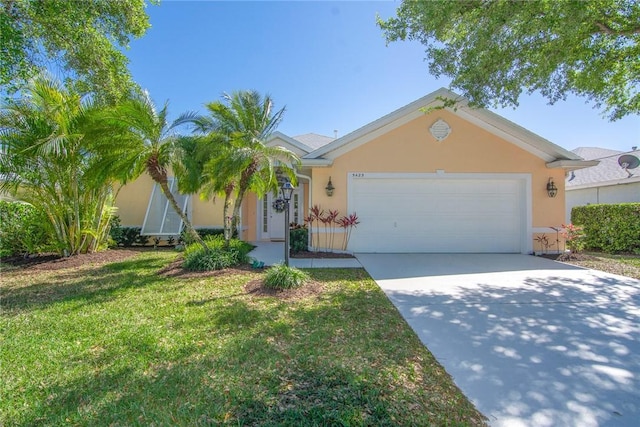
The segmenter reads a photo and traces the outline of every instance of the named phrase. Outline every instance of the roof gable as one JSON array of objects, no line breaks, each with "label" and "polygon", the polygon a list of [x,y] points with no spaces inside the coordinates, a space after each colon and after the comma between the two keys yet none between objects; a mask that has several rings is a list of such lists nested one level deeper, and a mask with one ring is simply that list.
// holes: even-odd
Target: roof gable
[{"label": "roof gable", "polygon": [[445,88],[440,89],[370,123],[306,155],[304,159],[322,159],[332,160],[372,140],[425,114],[425,110],[436,108],[442,108],[443,98],[457,100],[456,108],[447,108],[448,111],[537,156],[547,162],[554,162],[548,167],[578,168],[592,165],[582,164],[582,158],[567,150],[486,109],[470,107],[466,99]]},{"label": "roof gable", "polygon": [[267,140],[266,145],[271,146],[281,146],[290,150],[294,152],[298,156],[302,157],[314,150],[305,144],[278,131],[277,131],[270,135],[270,138]]}]

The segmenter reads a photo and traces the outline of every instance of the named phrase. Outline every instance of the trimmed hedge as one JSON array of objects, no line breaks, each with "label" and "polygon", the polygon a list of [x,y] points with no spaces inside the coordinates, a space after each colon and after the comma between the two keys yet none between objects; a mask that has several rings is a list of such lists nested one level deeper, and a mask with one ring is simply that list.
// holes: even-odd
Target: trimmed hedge
[{"label": "trimmed hedge", "polygon": [[598,204],[573,207],[571,217],[572,223],[583,227],[586,235],[585,240],[586,248],[612,253],[624,252],[631,253],[640,253],[640,203],[623,203],[619,204]]}]

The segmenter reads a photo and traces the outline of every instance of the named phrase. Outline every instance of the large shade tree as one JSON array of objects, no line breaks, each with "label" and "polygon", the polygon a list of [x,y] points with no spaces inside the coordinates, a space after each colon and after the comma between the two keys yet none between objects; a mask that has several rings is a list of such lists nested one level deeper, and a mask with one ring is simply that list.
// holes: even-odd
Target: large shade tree
[{"label": "large shade tree", "polygon": [[482,106],[517,106],[520,95],[525,90],[529,93],[539,91],[552,103],[565,98],[569,93],[584,97],[607,112],[612,120],[640,112],[640,3],[636,0],[598,0],[590,1],[568,0],[509,1],[499,0],[471,0],[405,1],[397,8],[397,17],[378,21],[388,42],[403,40],[417,40],[425,46],[430,72],[437,77],[446,76],[452,79],[451,86],[460,90],[472,103]]},{"label": "large shade tree", "polygon": [[181,137],[176,131],[177,127],[191,121],[198,116],[194,113],[185,113],[170,123],[168,116],[168,103],[158,111],[147,92],[134,94],[124,101],[95,116],[92,134],[96,141],[94,145],[103,155],[103,161],[100,166],[103,176],[114,175],[124,184],[146,172],[158,185],[174,211],[179,215],[187,231],[193,239],[206,249],[207,247],[178,203],[169,186],[169,170],[172,166],[176,169],[184,169],[179,163],[182,158],[179,154]]},{"label": "large shade tree", "polygon": [[[60,0],[0,0],[0,89],[8,92],[20,88],[23,83],[38,73],[41,68],[48,68],[67,73],[83,89],[91,90],[100,98],[115,101],[128,93],[135,86],[127,69],[128,60],[121,49],[127,47],[131,37],[141,37],[150,26],[148,17],[145,11],[146,0],[84,0],[80,1]],[[151,0],[152,5],[158,1]]]},{"label": "large shade tree", "polygon": [[[237,231],[241,207],[246,194],[250,191],[262,197],[271,191],[277,193],[279,184],[275,171],[281,171],[296,183],[294,169],[301,161],[293,152],[283,147],[266,145],[268,140],[283,118],[285,107],[276,111],[272,98],[268,95],[263,96],[256,91],[246,90],[223,95],[223,99],[206,105],[209,114],[196,121],[197,129],[208,135],[209,141],[214,147],[210,160],[204,165],[203,170],[208,182],[204,188],[211,192],[224,194],[225,200],[224,224],[226,241]],[[233,197],[232,214],[228,212]]]},{"label": "large shade tree", "polygon": [[112,210],[112,177],[107,174],[100,177],[94,173],[94,166],[102,161],[101,154],[95,151],[91,139],[87,137],[91,127],[91,116],[105,108],[92,100],[64,87],[60,82],[46,75],[40,75],[32,81],[22,93],[22,97],[8,100],[2,107],[0,114],[0,140],[3,150],[0,160],[0,190],[9,192],[18,198],[28,202],[47,215],[56,240],[56,246],[62,255],[70,255],[96,251],[106,244]]}]

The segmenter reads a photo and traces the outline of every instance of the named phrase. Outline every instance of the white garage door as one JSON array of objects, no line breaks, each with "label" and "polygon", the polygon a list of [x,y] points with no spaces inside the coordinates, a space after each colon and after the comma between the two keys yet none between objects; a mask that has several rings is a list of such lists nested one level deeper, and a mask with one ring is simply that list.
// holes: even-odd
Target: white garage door
[{"label": "white garage door", "polygon": [[357,213],[361,223],[353,231],[349,247],[353,252],[424,252],[447,253],[519,253],[523,251],[522,241],[525,224],[525,213],[524,180],[515,178],[508,179],[478,174],[459,174],[449,177],[431,175],[427,177],[404,176],[393,174],[373,174],[351,173],[349,181],[349,211]]}]

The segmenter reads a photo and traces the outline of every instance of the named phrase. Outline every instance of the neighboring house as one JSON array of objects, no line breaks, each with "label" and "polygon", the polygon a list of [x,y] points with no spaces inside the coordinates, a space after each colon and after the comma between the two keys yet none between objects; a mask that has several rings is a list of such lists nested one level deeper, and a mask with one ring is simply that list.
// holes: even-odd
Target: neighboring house
[{"label": "neighboring house", "polygon": [[[560,226],[565,221],[564,186],[566,173],[593,165],[576,155],[487,110],[470,108],[463,99],[455,109],[437,109],[443,97],[462,99],[457,95],[443,88],[337,139],[314,134],[290,137],[278,132],[270,139],[269,144],[288,147],[302,158],[297,187],[292,200],[290,218],[294,222],[302,224],[312,206],[339,211],[342,216],[356,212],[361,222],[353,231],[348,250],[354,252],[477,252],[530,253],[539,247],[535,242],[545,233],[555,242],[556,234],[551,228]],[[284,215],[275,211],[271,202],[278,196],[269,194],[261,200],[251,193],[243,203],[241,237],[247,241],[279,240],[284,237]],[[123,188],[117,200],[123,225],[142,225],[147,211],[162,211],[152,196],[153,183],[148,177],[144,177]],[[192,196],[187,203],[187,210],[196,227],[222,226],[221,201],[203,202]],[[551,198],[546,189],[551,179],[557,187],[559,196]],[[330,179],[335,189],[330,197],[325,189]],[[150,229],[164,222],[158,216]],[[342,240],[338,235],[334,247],[338,249]]]},{"label": "neighboring house", "polygon": [[[640,162],[640,151],[634,146],[631,151],[626,152],[594,147],[581,147],[572,151],[586,160],[594,160],[599,162],[597,165],[569,173],[566,180],[566,222],[571,221],[571,211],[574,206],[581,206],[591,204],[604,204],[634,202],[640,202],[640,167],[636,164]],[[638,159],[637,163],[632,159]]]}]

